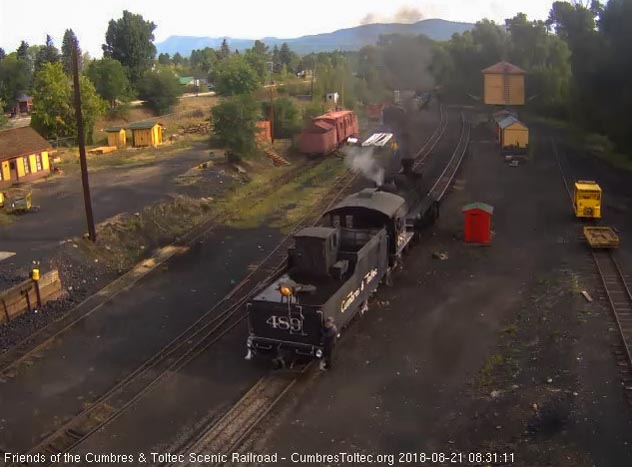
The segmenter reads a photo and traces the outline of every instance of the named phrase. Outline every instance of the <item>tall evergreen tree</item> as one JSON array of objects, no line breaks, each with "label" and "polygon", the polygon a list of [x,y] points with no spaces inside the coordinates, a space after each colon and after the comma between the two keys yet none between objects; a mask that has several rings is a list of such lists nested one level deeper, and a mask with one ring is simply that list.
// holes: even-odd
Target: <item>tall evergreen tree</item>
[{"label": "tall evergreen tree", "polygon": [[[61,60],[64,71],[66,74],[70,75],[72,71],[72,53],[73,41],[77,40],[76,36],[72,29],[67,29],[64,34],[62,43],[61,52]],[[81,50],[77,44],[78,52],[79,68],[82,68],[81,60],[82,56],[81,54]]]},{"label": "tall evergreen tree", "polygon": [[39,70],[43,64],[48,63],[57,63],[60,59],[60,55],[58,50],[55,46],[50,35],[47,35],[45,45],[40,48],[36,56],[35,63],[35,71]]},{"label": "tall evergreen tree", "polygon": [[228,57],[230,54],[230,49],[229,47],[226,39],[225,38],[222,42],[220,49],[219,54],[218,53],[220,59],[224,59]]},{"label": "tall evergreen tree", "polygon": [[29,43],[23,40],[22,40],[20,45],[17,50],[17,58],[21,60],[26,60],[28,55]]}]

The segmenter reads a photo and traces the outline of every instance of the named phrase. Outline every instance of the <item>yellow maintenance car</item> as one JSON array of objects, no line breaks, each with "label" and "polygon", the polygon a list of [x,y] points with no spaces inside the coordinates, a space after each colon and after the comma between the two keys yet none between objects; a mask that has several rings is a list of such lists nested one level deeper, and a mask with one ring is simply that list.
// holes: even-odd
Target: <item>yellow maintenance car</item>
[{"label": "yellow maintenance car", "polygon": [[574,184],[574,208],[576,217],[581,218],[592,218],[597,219],[601,218],[601,207],[602,191],[600,187],[595,181],[579,180]]}]

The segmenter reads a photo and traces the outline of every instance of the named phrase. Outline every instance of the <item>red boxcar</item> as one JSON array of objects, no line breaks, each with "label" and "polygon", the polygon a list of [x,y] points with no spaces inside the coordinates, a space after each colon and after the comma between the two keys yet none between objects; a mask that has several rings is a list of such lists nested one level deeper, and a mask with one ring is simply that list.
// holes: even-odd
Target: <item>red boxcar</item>
[{"label": "red boxcar", "polygon": [[329,112],[313,119],[310,125],[302,132],[299,143],[299,148],[302,153],[318,155],[326,155],[332,152],[350,137],[355,137],[359,136],[359,130],[357,117],[354,112],[346,110],[338,111]]}]

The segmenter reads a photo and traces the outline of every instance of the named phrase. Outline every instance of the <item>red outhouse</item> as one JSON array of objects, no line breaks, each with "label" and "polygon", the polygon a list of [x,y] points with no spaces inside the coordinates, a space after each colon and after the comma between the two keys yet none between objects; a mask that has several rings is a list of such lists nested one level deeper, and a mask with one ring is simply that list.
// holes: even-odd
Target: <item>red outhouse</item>
[{"label": "red outhouse", "polygon": [[487,244],[491,242],[491,217],[493,213],[493,207],[485,203],[480,202],[477,202],[466,205],[461,209],[464,214],[464,241],[469,242]]}]

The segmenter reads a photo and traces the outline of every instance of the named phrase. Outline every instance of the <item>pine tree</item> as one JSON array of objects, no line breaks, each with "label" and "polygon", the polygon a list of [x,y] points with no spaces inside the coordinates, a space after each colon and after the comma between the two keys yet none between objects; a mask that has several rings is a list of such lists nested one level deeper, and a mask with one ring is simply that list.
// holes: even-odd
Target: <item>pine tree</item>
[{"label": "pine tree", "polygon": [[22,60],[26,60],[28,56],[28,51],[29,45],[27,41],[22,40],[20,45],[17,50],[17,58]]},{"label": "pine tree", "polygon": [[[62,43],[61,52],[61,60],[63,68],[65,73],[69,75],[72,73],[72,51],[73,43],[76,39],[76,36],[72,29],[67,29],[64,34]],[[81,51],[77,42],[78,55],[79,63],[81,60]],[[79,64],[79,68],[82,68],[80,62]]]},{"label": "pine tree", "polygon": [[39,70],[43,64],[48,63],[55,63],[59,61],[60,57],[59,50],[55,47],[50,35],[46,35],[46,44],[42,47],[41,47],[37,54],[35,61],[35,71]]},{"label": "pine tree", "polygon": [[219,54],[220,59],[224,59],[230,56],[230,49],[229,47],[226,39],[225,38],[222,42],[220,49]]}]

